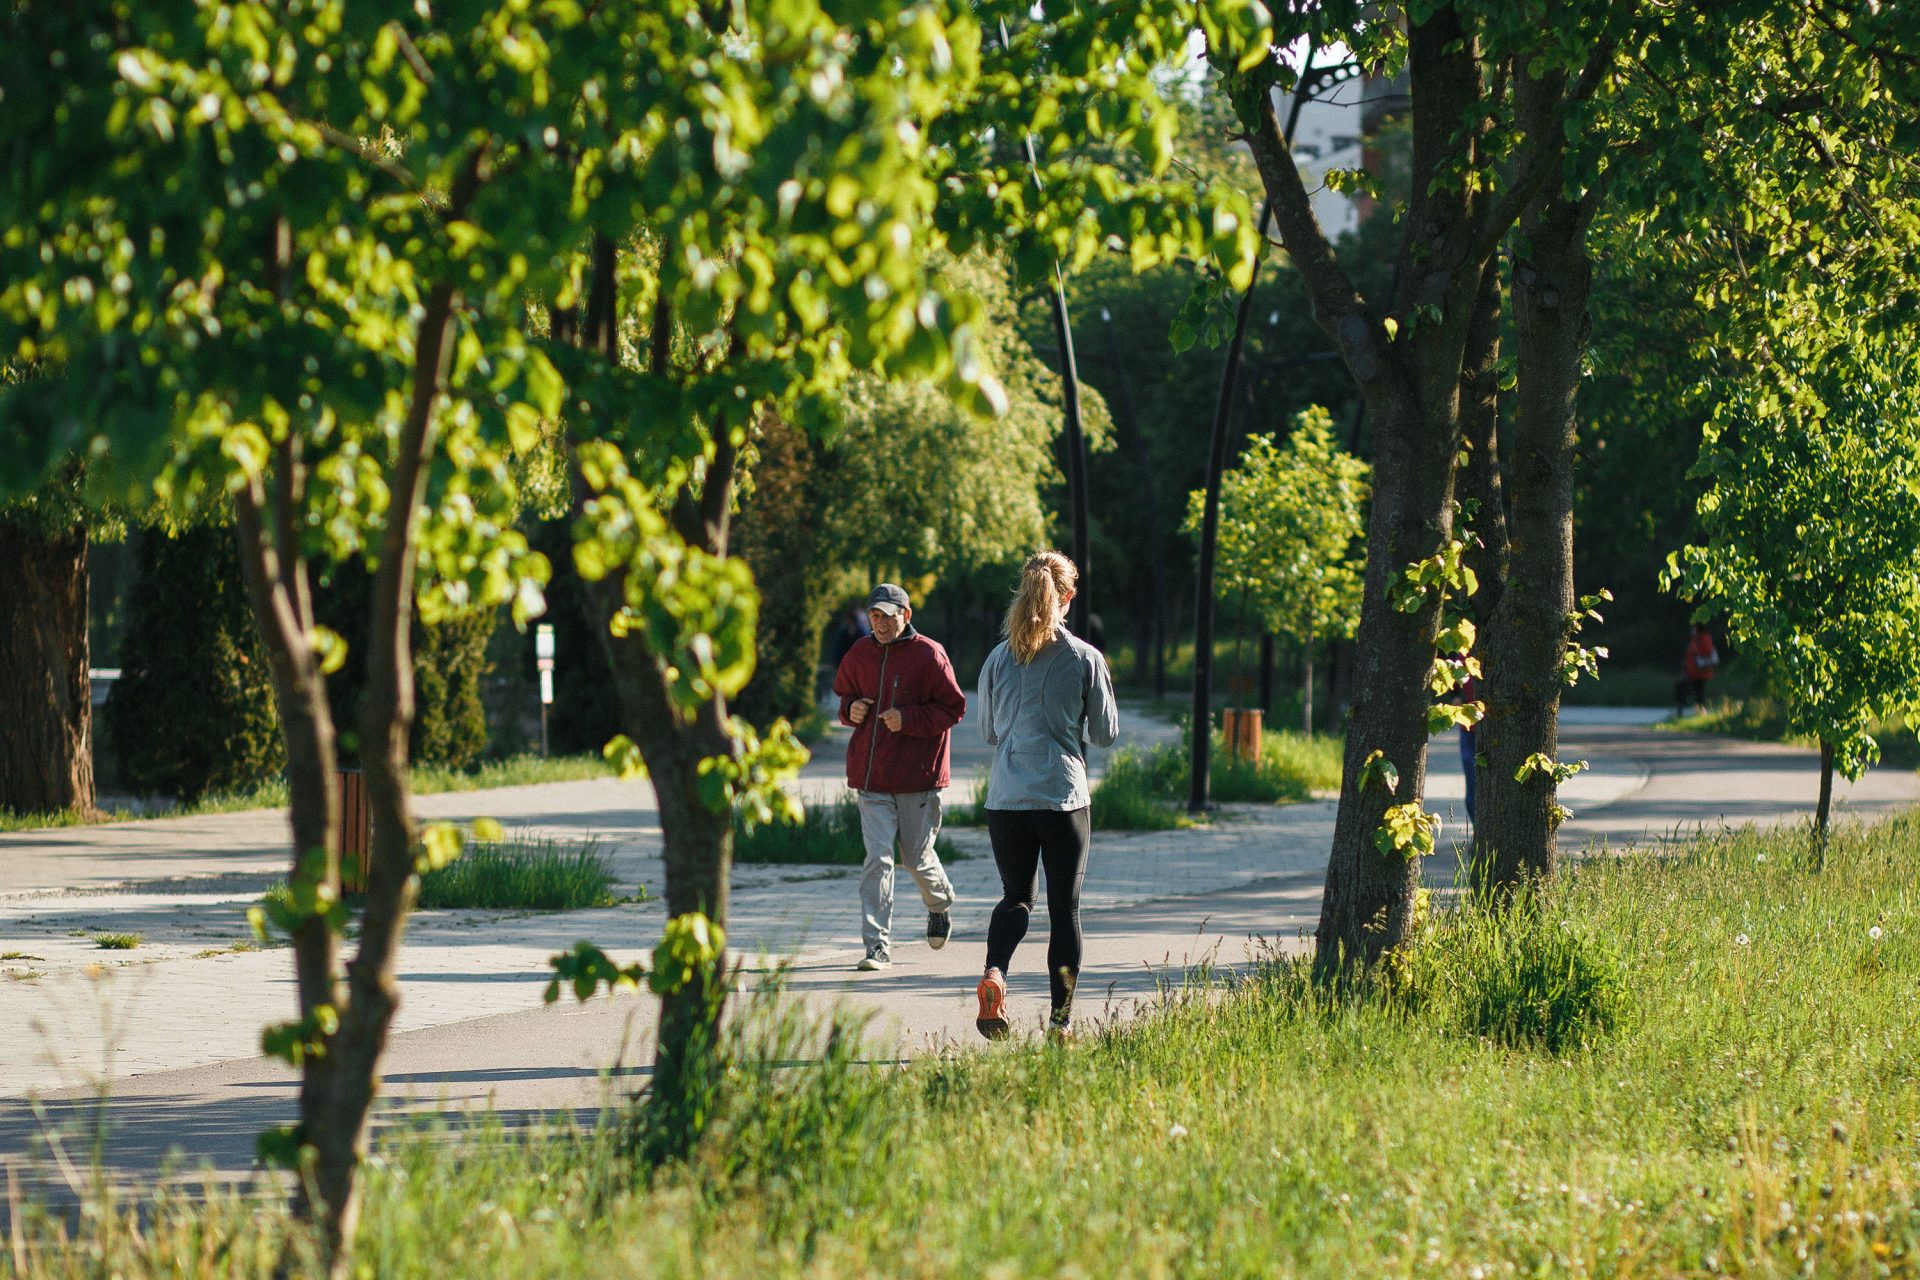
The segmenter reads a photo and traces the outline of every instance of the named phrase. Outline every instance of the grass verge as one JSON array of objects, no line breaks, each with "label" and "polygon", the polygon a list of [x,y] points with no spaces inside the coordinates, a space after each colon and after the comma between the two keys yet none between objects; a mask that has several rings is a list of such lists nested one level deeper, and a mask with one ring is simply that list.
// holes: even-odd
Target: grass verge
[{"label": "grass verge", "polygon": [[[865,859],[857,799],[845,794],[827,805],[806,805],[802,822],[762,824],[749,828],[736,811],[733,822],[735,863],[748,864],[860,865]],[[944,862],[962,860],[966,855],[944,834],[936,838],[935,853]]]},{"label": "grass verge", "polygon": [[[1809,736],[1793,734],[1789,729],[1786,714],[1777,702],[1760,694],[1744,698],[1718,700],[1690,714],[1661,722],[1657,727],[1670,731],[1712,733],[1759,741],[1784,742],[1807,747],[1818,747]],[[1881,764],[1904,769],[1920,768],[1920,739],[1912,725],[1895,721],[1875,721],[1868,728],[1881,747]]]},{"label": "grass verge", "polygon": [[[1308,799],[1313,791],[1338,788],[1342,764],[1342,739],[1321,735],[1309,738],[1295,732],[1265,732],[1258,761],[1228,755],[1223,736],[1215,735],[1209,759],[1210,798],[1219,803],[1290,803]],[[1189,748],[1184,744],[1167,743],[1147,750],[1128,748],[1115,753],[1092,797],[1092,823],[1099,830],[1165,830],[1191,824],[1179,809],[1188,799],[1190,771]]]},{"label": "grass verge", "polygon": [[[1557,1043],[1540,1034],[1501,1035],[1454,1004],[1398,998],[1388,982],[1330,990],[1289,962],[1260,966],[1224,990],[1171,995],[1157,1013],[1061,1047],[1035,1042],[875,1069],[861,1064],[858,1035],[773,1038],[745,1059],[692,1161],[649,1173],[633,1164],[619,1128],[393,1139],[368,1169],[359,1269],[379,1277],[637,1275],[702,1278],[991,1275],[1204,1276],[1908,1276],[1920,1269],[1920,1089],[1912,974],[1920,967],[1920,905],[1910,863],[1920,824],[1912,815],[1872,830],[1841,828],[1822,873],[1809,869],[1803,832],[1728,835],[1647,858],[1598,858],[1567,873],[1502,935],[1516,957],[1550,954],[1556,931],[1604,942],[1628,999],[1607,1023]],[[214,1195],[64,1216],[18,1215],[10,1263],[24,1277],[268,1276],[280,1242],[297,1237],[284,1212]],[[1427,937],[1439,975],[1467,990],[1513,974],[1463,922],[1442,916],[1430,928],[1467,930],[1458,946]],[[296,1245],[291,1275],[313,1274]]]},{"label": "grass verge", "polygon": [[138,948],[144,940],[143,935],[136,933],[102,933],[94,935],[93,940],[97,948],[109,950],[130,950]]},{"label": "grass verge", "polygon": [[[437,766],[420,766],[409,769],[409,784],[414,795],[469,791],[607,777],[608,765],[596,754],[557,757],[522,755],[483,762],[469,770],[455,770]],[[276,780],[242,791],[213,794],[150,813],[123,808],[100,810],[90,815],[76,811],[18,812],[0,807],[0,833],[130,821],[148,818],[194,816],[286,807],[289,799],[285,782]]]},{"label": "grass verge", "polygon": [[592,839],[582,844],[541,837],[521,837],[497,843],[479,842],[469,844],[459,857],[445,867],[422,874],[417,905],[423,909],[516,909],[558,911],[617,905],[610,857]]}]

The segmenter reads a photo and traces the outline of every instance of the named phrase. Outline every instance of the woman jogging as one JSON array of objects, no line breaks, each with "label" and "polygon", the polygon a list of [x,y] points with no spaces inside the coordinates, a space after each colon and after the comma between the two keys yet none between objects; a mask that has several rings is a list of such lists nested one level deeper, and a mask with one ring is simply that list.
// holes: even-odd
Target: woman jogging
[{"label": "woman jogging", "polygon": [[1045,871],[1051,931],[1048,947],[1052,1031],[1065,1035],[1071,1031],[1071,1002],[1083,952],[1078,899],[1087,864],[1090,832],[1090,797],[1085,756],[1087,745],[1110,746],[1117,736],[1118,720],[1110,674],[1103,656],[1063,626],[1078,574],[1071,560],[1057,552],[1043,550],[1026,561],[1018,591],[1005,619],[1006,638],[988,657],[978,681],[978,702],[985,739],[994,750],[985,805],[989,833],[1004,892],[989,925],[985,974],[978,987],[978,1030],[993,1040],[1008,1034],[1005,975],[1015,949],[1026,934],[1040,870]]}]

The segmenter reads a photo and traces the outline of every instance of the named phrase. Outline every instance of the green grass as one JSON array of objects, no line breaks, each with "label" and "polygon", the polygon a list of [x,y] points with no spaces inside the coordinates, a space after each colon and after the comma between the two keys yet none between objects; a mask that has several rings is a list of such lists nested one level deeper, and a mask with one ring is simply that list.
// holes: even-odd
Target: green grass
[{"label": "green grass", "polygon": [[[1713,733],[1753,740],[1789,743],[1812,748],[1818,745],[1812,738],[1790,732],[1784,709],[1774,700],[1759,694],[1740,699],[1723,699],[1710,703],[1688,715],[1664,721],[1658,727],[1671,731]],[[1881,747],[1881,764],[1904,769],[1920,768],[1920,738],[1911,724],[1893,721],[1875,721],[1868,728]]]},{"label": "green grass", "polygon": [[[734,818],[734,861],[739,864],[765,864],[860,865],[865,859],[857,799],[846,794],[826,805],[806,805],[804,818],[799,824],[771,823],[748,828],[737,811]],[[963,860],[966,855],[943,834],[936,838],[935,853],[944,862]]]},{"label": "green grass", "polygon": [[413,792],[420,795],[480,790],[609,777],[608,765],[597,752],[570,756],[549,757],[527,754],[482,762],[471,770],[454,770],[436,766],[421,766],[410,769],[409,778]]},{"label": "green grass", "polygon": [[469,844],[458,858],[444,867],[421,875],[417,906],[423,909],[512,909],[558,911],[617,905],[610,857],[593,841],[564,843],[545,837],[520,837],[498,843],[478,842]]},{"label": "green grass", "polygon": [[957,802],[947,803],[943,806],[943,826],[954,827],[984,827],[986,822],[985,813],[985,803],[988,787],[988,777],[982,776],[976,779],[966,798]]},{"label": "green grass", "polygon": [[[1336,790],[1340,782],[1342,739],[1321,735],[1312,737],[1286,731],[1264,733],[1259,761],[1229,756],[1222,736],[1215,735],[1209,758],[1209,793],[1216,803],[1291,803],[1308,799],[1315,790]],[[1125,748],[1115,753],[1092,796],[1093,827],[1103,830],[1165,830],[1189,824],[1181,808],[1188,799],[1190,772],[1189,748],[1184,744],[1167,743],[1150,749]]]},{"label": "green grass", "polygon": [[144,940],[143,935],[135,933],[101,933],[93,936],[93,940],[97,948],[109,950],[131,950],[140,946]]},{"label": "green grass", "polygon": [[[408,770],[412,794],[424,795],[607,777],[608,767],[597,754],[556,757],[524,755],[483,762],[471,770],[455,770],[437,766],[420,766]],[[124,808],[101,810],[90,816],[77,811],[19,812],[0,807],[0,833],[140,820],[144,818],[196,816],[286,807],[289,795],[284,781],[274,780],[243,791],[213,794],[157,812],[140,813]]]},{"label": "green grass", "polygon": [[[862,1065],[859,1037],[763,1033],[691,1162],[648,1173],[630,1162],[619,1128],[390,1138],[367,1174],[360,1269],[379,1277],[633,1275],[676,1277],[1005,1276],[1913,1276],[1920,1265],[1920,1073],[1912,974],[1920,967],[1920,901],[1911,872],[1920,821],[1911,815],[1872,831],[1842,828],[1823,872],[1810,869],[1804,832],[1729,835],[1651,857],[1597,858],[1562,876],[1526,919],[1497,926],[1515,964],[1499,959],[1479,923],[1441,917],[1431,927],[1464,931],[1458,946],[1429,936],[1431,977],[1459,992],[1525,989],[1481,1020],[1470,1000],[1402,999],[1387,982],[1328,990],[1290,962],[1259,966],[1234,981],[1170,994],[1157,1013],[1061,1047],[1038,1043],[915,1059],[904,1069]],[[290,1229],[283,1207],[180,1196],[53,1220],[27,1212],[12,1252],[25,1277],[265,1276]],[[1610,1012],[1567,1038],[1499,1032],[1503,1015],[1556,988],[1553,959],[1578,954],[1615,980],[1619,1001],[1572,1000],[1566,1007]],[[1583,939],[1555,952],[1554,931]]]}]

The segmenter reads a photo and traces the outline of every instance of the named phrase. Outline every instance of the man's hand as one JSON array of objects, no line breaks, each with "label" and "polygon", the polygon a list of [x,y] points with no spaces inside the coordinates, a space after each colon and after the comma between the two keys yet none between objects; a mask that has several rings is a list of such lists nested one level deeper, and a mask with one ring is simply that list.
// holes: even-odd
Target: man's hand
[{"label": "man's hand", "polygon": [[862,724],[874,703],[873,699],[861,698],[851,703],[848,710],[848,719],[855,726]]},{"label": "man's hand", "polygon": [[895,732],[900,731],[903,721],[902,711],[896,708],[887,711],[881,714],[880,719],[881,724],[889,730]]}]

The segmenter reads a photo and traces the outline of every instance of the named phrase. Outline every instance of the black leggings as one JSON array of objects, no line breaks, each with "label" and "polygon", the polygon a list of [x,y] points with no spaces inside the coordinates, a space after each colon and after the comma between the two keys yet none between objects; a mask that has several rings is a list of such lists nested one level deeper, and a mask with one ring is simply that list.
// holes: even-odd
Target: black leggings
[{"label": "black leggings", "polygon": [[1084,807],[1073,811],[1035,810],[987,810],[987,825],[1003,888],[1003,897],[992,913],[987,940],[986,966],[1007,972],[1015,948],[1025,936],[1036,897],[1038,873],[1044,866],[1051,926],[1047,958],[1053,1009],[1068,1009],[1081,961],[1083,944],[1079,916],[1079,896],[1086,869],[1090,837],[1090,810]]}]

